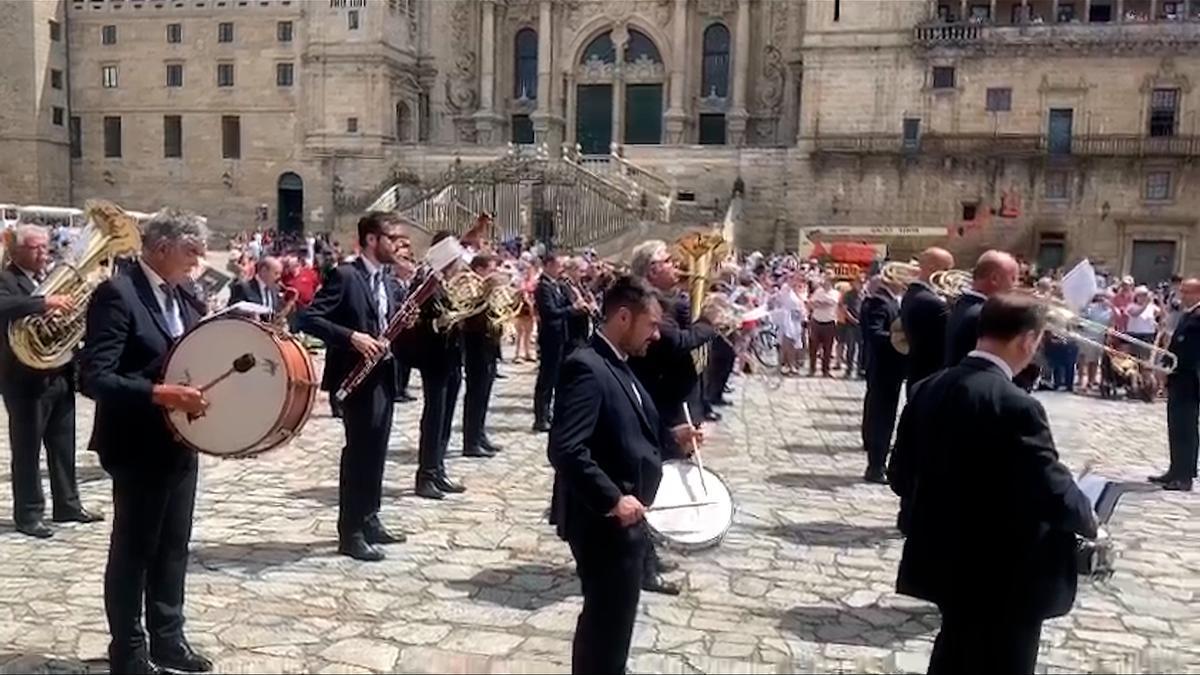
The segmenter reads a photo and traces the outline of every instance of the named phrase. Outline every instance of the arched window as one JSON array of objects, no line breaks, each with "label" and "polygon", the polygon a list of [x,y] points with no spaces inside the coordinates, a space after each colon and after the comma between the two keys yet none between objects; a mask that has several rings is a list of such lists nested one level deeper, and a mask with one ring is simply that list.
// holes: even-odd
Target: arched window
[{"label": "arched window", "polygon": [[628,34],[628,40],[625,48],[624,61],[631,64],[646,59],[653,63],[661,63],[662,59],[657,48],[649,37],[636,29],[629,29]]},{"label": "arched window", "polygon": [[708,97],[714,96],[723,98],[728,95],[728,90],[730,54],[730,35],[728,29],[722,24],[716,23],[711,25],[704,31],[703,39],[702,83],[701,96]]},{"label": "arched window", "polygon": [[615,49],[611,37],[611,32],[606,32],[593,40],[584,51],[581,57],[580,64],[586,64],[592,61],[597,61],[610,64],[615,63]]},{"label": "arched window", "polygon": [[524,28],[516,33],[514,43],[514,98],[535,100],[538,95],[538,34],[533,28]]},{"label": "arched window", "polygon": [[408,105],[404,102],[398,102],[395,107],[396,123],[396,138],[397,142],[404,143],[412,142],[415,140],[412,136],[412,114]]}]

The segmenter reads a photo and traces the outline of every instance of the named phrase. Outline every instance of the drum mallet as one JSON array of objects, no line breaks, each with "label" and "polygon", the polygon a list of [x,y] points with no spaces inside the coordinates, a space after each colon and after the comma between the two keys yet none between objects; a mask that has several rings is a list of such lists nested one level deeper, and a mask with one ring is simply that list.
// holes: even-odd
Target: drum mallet
[{"label": "drum mallet", "polygon": [[[245,353],[234,360],[230,368],[205,385],[199,388],[199,392],[203,394],[235,373],[245,373],[252,369],[256,364],[256,357],[251,353]],[[193,422],[202,416],[189,413],[187,417],[189,422]]]},{"label": "drum mallet", "polygon": [[[708,493],[704,475],[703,462],[701,457],[698,443],[694,437],[691,440],[693,450],[693,454],[700,472],[699,474],[701,486],[706,497]],[[685,401],[682,405],[685,421],[690,427],[697,428],[692,419],[687,403]]]}]

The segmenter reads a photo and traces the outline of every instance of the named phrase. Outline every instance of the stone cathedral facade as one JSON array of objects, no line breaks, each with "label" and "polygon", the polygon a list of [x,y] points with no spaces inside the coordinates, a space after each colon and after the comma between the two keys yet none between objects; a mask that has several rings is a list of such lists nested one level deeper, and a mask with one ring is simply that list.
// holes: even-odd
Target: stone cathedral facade
[{"label": "stone cathedral facade", "polygon": [[38,0],[0,0],[0,35],[9,45],[0,62],[0,152],[19,159],[0,166],[0,202],[73,205],[98,195],[144,211],[171,203],[205,212],[218,230],[264,227],[331,229],[398,180],[428,184],[453,164],[489,162],[514,147],[578,148],[585,158],[617,153],[703,214],[722,217],[735,183],[746,191],[739,246],[796,249],[813,229],[835,236],[885,241],[901,252],[947,238],[965,253],[994,242],[1053,268],[1087,255],[1110,269],[1152,279],[1197,268],[1200,246],[1191,242],[1200,208],[1200,90],[1200,0]]}]

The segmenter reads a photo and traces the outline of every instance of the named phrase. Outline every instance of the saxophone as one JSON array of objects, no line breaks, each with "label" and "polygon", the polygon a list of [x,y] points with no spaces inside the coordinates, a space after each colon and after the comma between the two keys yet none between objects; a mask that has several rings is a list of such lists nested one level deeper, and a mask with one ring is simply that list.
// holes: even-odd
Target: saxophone
[{"label": "saxophone", "polygon": [[33,292],[34,296],[67,295],[73,300],[72,309],[28,316],[11,323],[8,330],[9,342],[15,356],[28,367],[39,370],[49,370],[63,367],[69,362],[84,336],[87,304],[96,287],[112,273],[112,258],[140,253],[141,237],[137,219],[114,204],[104,201],[90,201],[85,208],[88,224],[81,236],[75,259],[65,259],[56,265],[48,276]]}]

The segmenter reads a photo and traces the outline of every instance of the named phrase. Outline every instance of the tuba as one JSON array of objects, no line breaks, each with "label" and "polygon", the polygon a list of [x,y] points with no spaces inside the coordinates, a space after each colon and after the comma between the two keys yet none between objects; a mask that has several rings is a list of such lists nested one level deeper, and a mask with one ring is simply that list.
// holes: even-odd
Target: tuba
[{"label": "tuba", "polygon": [[74,249],[76,253],[73,259],[65,259],[56,265],[47,277],[33,292],[34,296],[67,295],[74,301],[69,311],[26,316],[9,325],[8,339],[15,356],[28,367],[40,370],[60,368],[68,363],[84,336],[87,303],[96,287],[111,274],[112,262],[115,257],[140,253],[141,235],[136,218],[110,202],[93,200],[87,204],[85,211],[88,223]]}]

